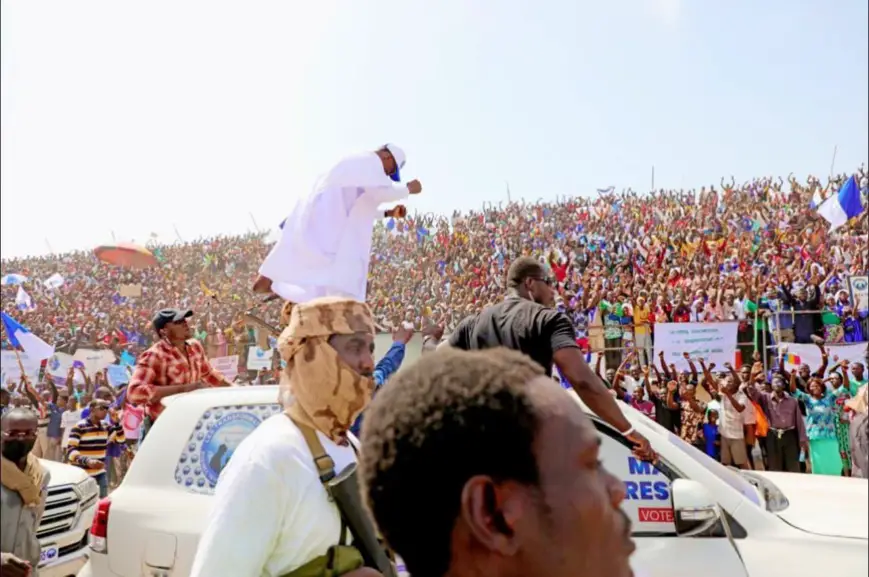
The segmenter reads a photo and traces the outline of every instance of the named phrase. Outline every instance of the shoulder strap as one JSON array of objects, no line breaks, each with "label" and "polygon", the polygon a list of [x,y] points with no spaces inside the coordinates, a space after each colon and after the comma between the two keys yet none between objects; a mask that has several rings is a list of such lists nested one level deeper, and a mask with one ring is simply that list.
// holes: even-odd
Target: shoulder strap
[{"label": "shoulder strap", "polygon": [[290,419],[300,430],[307,445],[313,456],[314,463],[317,468],[321,482],[325,484],[336,476],[334,460],[327,454],[314,429],[306,424],[300,422],[291,416],[287,415]]}]

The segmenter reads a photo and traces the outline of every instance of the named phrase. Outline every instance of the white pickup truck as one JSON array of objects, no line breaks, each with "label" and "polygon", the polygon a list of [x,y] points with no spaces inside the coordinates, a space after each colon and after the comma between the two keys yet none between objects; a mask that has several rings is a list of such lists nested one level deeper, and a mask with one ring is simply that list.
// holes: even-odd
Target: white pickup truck
[{"label": "white pickup truck", "polygon": [[[602,437],[602,459],[606,467],[625,481],[627,497],[623,508],[633,520],[633,537],[638,547],[631,563],[642,577],[694,577],[701,573],[709,577],[817,577],[825,575],[857,576],[869,574],[869,484],[866,480],[783,473],[738,473],[711,459],[626,405],[622,409],[633,426],[650,440],[661,459],[657,468],[634,460],[622,437],[590,414]],[[121,486],[100,502],[91,533],[91,556],[79,577],[181,577],[189,574],[199,537],[207,519],[215,480],[240,441],[263,420],[279,411],[276,386],[207,389],[173,397],[140,450]]]},{"label": "white pickup truck", "polygon": [[48,460],[40,460],[51,474],[45,510],[39,526],[37,535],[42,546],[41,559],[38,567],[39,577],[74,577],[86,563],[89,551],[87,546],[89,531],[96,508],[99,494],[97,483],[81,468]]}]

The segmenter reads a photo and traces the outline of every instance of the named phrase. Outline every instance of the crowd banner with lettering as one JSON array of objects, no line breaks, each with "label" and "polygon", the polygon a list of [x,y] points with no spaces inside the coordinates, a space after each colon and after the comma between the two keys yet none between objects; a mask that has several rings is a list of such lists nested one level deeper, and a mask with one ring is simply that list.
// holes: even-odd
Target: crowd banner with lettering
[{"label": "crowd banner with lettering", "polygon": [[[806,364],[814,371],[820,367],[822,357],[821,352],[817,345],[811,344],[802,344],[788,343],[780,346],[778,352],[785,364],[785,368],[791,372],[802,364]],[[838,357],[839,361],[846,360],[853,363],[855,362],[866,363],[867,346],[868,342],[848,344],[829,344],[824,347],[829,356],[827,371],[835,364],[834,357]]]},{"label": "crowd banner with lettering", "polygon": [[[0,372],[2,372],[2,377],[3,383],[14,382],[20,381],[21,373],[21,369],[18,363],[15,351],[9,350],[3,350],[0,359]],[[38,378],[40,369],[41,361],[33,360],[29,358],[27,354],[23,352],[19,353],[25,374],[33,384]]]},{"label": "crowd banner with lettering", "polygon": [[78,361],[82,363],[87,374],[92,376],[116,362],[116,356],[111,350],[105,349],[100,350],[90,349],[78,349],[73,356],[73,361]]},{"label": "crowd banner with lettering", "polygon": [[234,380],[238,373],[238,355],[233,355],[229,356],[219,357],[209,359],[210,364],[215,370],[219,372],[230,381]]},{"label": "crowd banner with lettering", "polygon": [[127,366],[121,365],[114,365],[114,364],[107,367],[107,375],[108,381],[111,386],[116,388],[122,385],[130,383],[130,373]]},{"label": "crowd banner with lettering", "polygon": [[247,359],[247,369],[256,371],[263,370],[270,370],[272,367],[272,361],[274,349],[264,350],[256,346],[250,346]]},{"label": "crowd banner with lettering", "polygon": [[849,285],[852,301],[855,305],[857,310],[861,311],[869,309],[869,276],[849,276]]},{"label": "crowd banner with lettering", "polygon": [[689,366],[682,354],[687,352],[692,359],[703,358],[707,364],[715,363],[717,369],[721,370],[726,362],[733,364],[736,350],[738,322],[720,322],[718,323],[656,323],[654,327],[654,354],[657,361],[659,353],[663,352],[666,363],[675,366],[677,370],[688,370]]}]

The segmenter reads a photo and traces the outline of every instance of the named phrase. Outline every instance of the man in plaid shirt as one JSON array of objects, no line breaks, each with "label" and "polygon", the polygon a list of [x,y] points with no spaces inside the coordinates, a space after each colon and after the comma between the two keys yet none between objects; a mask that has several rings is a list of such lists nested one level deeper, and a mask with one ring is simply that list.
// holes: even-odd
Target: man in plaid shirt
[{"label": "man in plaid shirt", "polygon": [[230,382],[210,365],[203,346],[192,335],[187,319],[193,315],[192,310],[161,309],[152,321],[159,340],[138,358],[127,392],[128,402],[145,407],[144,425],[140,442],[152,424],[163,410],[162,399],[175,394],[189,392],[205,386],[229,386]]}]

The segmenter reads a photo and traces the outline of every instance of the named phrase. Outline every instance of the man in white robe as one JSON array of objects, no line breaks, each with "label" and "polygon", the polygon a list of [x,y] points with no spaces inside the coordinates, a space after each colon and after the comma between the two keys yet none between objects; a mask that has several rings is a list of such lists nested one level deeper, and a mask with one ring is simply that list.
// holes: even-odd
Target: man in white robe
[{"label": "man in white robe", "polygon": [[317,181],[311,194],[299,200],[289,217],[281,225],[281,236],[259,269],[260,276],[253,287],[256,292],[265,293],[272,292],[290,302],[301,303],[321,296],[342,296],[365,302],[374,221],[385,216],[404,216],[404,207],[397,207],[396,212],[380,209],[381,204],[396,202],[421,191],[421,184],[416,180],[400,185],[400,171],[405,163],[405,154],[398,146],[388,144],[376,151],[358,154],[344,158]]}]

